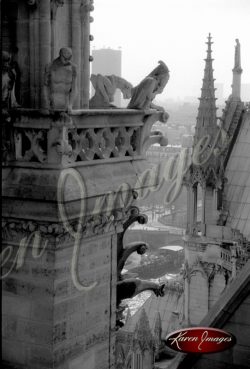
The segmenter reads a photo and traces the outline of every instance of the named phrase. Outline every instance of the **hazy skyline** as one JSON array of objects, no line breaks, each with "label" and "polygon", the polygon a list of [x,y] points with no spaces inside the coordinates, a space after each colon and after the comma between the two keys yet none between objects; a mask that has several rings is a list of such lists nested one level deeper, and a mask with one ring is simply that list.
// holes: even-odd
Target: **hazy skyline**
[{"label": "hazy skyline", "polygon": [[212,46],[214,62],[213,61],[215,83],[222,83],[224,87],[224,96],[227,97],[231,92],[230,88],[232,81],[232,71],[234,60],[235,39],[239,38],[241,45],[242,83],[250,83],[250,24],[249,20],[250,14],[250,0],[245,0],[112,0],[94,0],[95,9],[93,13],[94,21],[91,25],[91,33],[95,37],[91,47],[99,48],[108,47],[116,49],[122,47],[122,76],[134,85],[140,82],[157,64],[158,60],[164,60],[170,70],[170,79],[163,93],[159,98],[183,98],[187,96],[199,96],[203,75],[207,36],[210,31],[214,43]]}]

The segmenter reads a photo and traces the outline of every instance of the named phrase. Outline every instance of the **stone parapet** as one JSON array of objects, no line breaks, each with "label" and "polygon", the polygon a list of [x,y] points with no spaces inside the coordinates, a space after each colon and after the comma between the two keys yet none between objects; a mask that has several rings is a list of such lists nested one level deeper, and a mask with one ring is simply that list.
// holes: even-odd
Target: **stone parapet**
[{"label": "stone parapet", "polygon": [[150,132],[153,124],[160,119],[161,113],[155,110],[146,111],[121,109],[103,110],[75,110],[70,115],[61,111],[54,111],[50,114],[32,109],[17,109],[13,114],[13,123],[9,126],[11,147],[9,151],[5,156],[7,163],[14,165],[20,163],[34,163],[35,167],[40,163],[49,165],[58,164],[69,166],[73,164],[77,166],[99,160],[112,160],[110,161],[138,159],[145,156],[146,149],[153,143],[158,143],[166,147],[167,141],[159,131]]}]

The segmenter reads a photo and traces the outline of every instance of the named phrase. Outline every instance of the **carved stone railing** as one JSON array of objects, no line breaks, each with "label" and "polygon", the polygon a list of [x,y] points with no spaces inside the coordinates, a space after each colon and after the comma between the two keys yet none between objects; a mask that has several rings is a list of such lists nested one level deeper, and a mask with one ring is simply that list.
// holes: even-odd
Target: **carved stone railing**
[{"label": "carved stone railing", "polygon": [[166,139],[160,132],[151,132],[152,125],[158,120],[161,113],[155,110],[146,111],[121,109],[113,110],[77,110],[69,115],[64,112],[56,111],[48,115],[44,114],[37,110],[33,110],[17,109],[13,114],[13,119],[8,128],[10,145],[6,145],[10,151],[5,156],[5,162],[24,163],[40,163],[68,165],[74,163],[83,164],[93,162],[97,160],[131,160],[131,158],[140,158],[146,156],[146,150],[152,143],[158,143],[164,146],[168,143]]},{"label": "carved stone railing", "polygon": [[232,255],[231,251],[220,248],[221,264],[224,268],[230,271],[232,271]]}]

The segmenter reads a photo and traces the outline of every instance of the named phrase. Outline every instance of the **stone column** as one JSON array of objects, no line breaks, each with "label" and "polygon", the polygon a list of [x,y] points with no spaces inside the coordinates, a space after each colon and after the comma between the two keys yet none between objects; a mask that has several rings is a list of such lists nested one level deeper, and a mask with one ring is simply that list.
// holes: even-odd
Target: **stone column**
[{"label": "stone column", "polygon": [[187,327],[189,324],[189,283],[188,278],[185,278],[184,283],[184,323]]},{"label": "stone column", "polygon": [[192,203],[191,212],[191,219],[192,229],[197,220],[197,205],[198,201],[197,197],[198,195],[197,186],[193,186],[191,189],[191,199]]},{"label": "stone column", "polygon": [[81,80],[81,75],[83,67],[81,60],[81,50],[83,47],[81,40],[81,13],[80,15],[81,6],[79,0],[72,0],[72,13],[71,11],[72,17],[72,51],[73,55],[72,59],[77,68],[77,91],[78,89],[77,95],[75,99],[74,108],[78,110],[81,106],[80,105]]},{"label": "stone column", "polygon": [[[47,368],[68,369],[110,369],[114,367],[117,265],[117,244],[116,233],[122,230],[121,217],[122,211],[118,211],[117,215],[109,218],[98,214],[94,214],[87,209],[97,194],[81,199],[80,181],[91,178],[89,173],[96,170],[100,173],[100,168],[90,168],[66,169],[64,175],[61,169],[31,168],[15,168],[10,176],[4,175],[4,207],[3,240],[4,252],[2,256],[3,275],[3,360],[10,368],[41,369]],[[86,215],[81,216],[81,208],[86,200]],[[57,198],[57,194],[61,187],[62,195]],[[7,190],[12,183],[12,191]],[[106,169],[110,174],[111,167]],[[28,191],[30,200],[26,198]],[[42,189],[38,188],[43,184]]]},{"label": "stone column", "polygon": [[202,189],[202,209],[201,222],[203,225],[206,221],[206,208],[205,204],[206,200],[205,202],[206,198],[206,188],[203,184]]},{"label": "stone column", "polygon": [[187,225],[187,229],[189,233],[192,231],[194,225],[195,209],[195,205],[194,200],[195,202],[194,195],[194,189],[192,185],[190,183],[187,187]]},{"label": "stone column", "polygon": [[39,35],[39,14],[38,7],[34,6],[29,8],[29,35],[30,65],[30,71],[29,80],[30,88],[29,86],[30,94],[30,106],[28,107],[35,108],[39,108],[40,98],[40,61],[39,63],[40,55],[40,49],[39,44],[40,46]]},{"label": "stone column", "polygon": [[22,72],[20,78],[20,103],[22,107],[29,107],[29,92],[30,88],[29,81],[30,68],[29,57],[29,12],[27,8],[26,4],[22,3],[19,6],[19,12],[17,22],[17,34],[18,56],[17,54],[18,60],[18,64]]},{"label": "stone column", "polygon": [[92,36],[90,36],[90,20],[92,19],[90,16],[90,12],[94,9],[93,4],[93,0],[83,0],[81,8],[81,12],[82,34],[82,43],[84,46],[82,49],[82,53],[81,57],[82,61],[81,89],[81,108],[89,108],[89,96],[90,74],[90,61],[93,59],[90,55],[90,39],[92,39]]},{"label": "stone column", "polygon": [[39,2],[39,14],[40,12],[39,19],[39,49],[40,53],[39,57],[40,77],[40,107],[45,108],[46,106],[45,100],[43,95],[44,73],[46,65],[51,62],[51,5],[51,0],[44,0]]}]

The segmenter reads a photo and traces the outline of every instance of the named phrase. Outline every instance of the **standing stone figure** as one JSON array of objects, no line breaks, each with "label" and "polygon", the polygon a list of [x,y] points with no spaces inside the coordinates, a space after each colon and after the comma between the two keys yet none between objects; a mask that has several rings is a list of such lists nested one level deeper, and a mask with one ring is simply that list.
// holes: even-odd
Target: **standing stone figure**
[{"label": "standing stone figure", "polygon": [[13,159],[14,145],[14,140],[12,127],[11,114],[11,108],[15,108],[19,106],[16,101],[15,94],[15,82],[16,76],[15,72],[11,66],[11,56],[8,52],[4,51],[2,53],[2,82],[1,105],[2,108],[1,113],[1,124],[2,138],[1,142],[2,160],[4,161],[8,160]]},{"label": "standing stone figure", "polygon": [[240,50],[240,44],[239,39],[234,40],[236,41],[235,50],[235,59],[234,68],[236,69],[240,69],[241,71],[241,65]]},{"label": "standing stone figure", "polygon": [[15,96],[15,85],[16,75],[14,70],[11,66],[11,56],[8,52],[4,51],[2,53],[2,108],[4,109],[8,109],[19,106],[17,103]]},{"label": "standing stone figure", "polygon": [[71,62],[72,54],[72,49],[64,47],[66,48],[60,48],[59,57],[54,60],[50,64],[46,66],[45,70],[44,87],[45,100],[46,104],[46,109],[57,110],[61,110],[71,112],[75,96],[76,96],[76,75],[77,77],[76,66]]},{"label": "standing stone figure", "polygon": [[129,109],[155,109],[162,112],[162,116],[161,121],[166,122],[168,118],[168,114],[165,111],[163,107],[153,104],[152,102],[156,95],[162,93],[169,79],[169,71],[167,65],[163,61],[159,61],[159,65],[133,89],[132,97],[128,106]]}]

